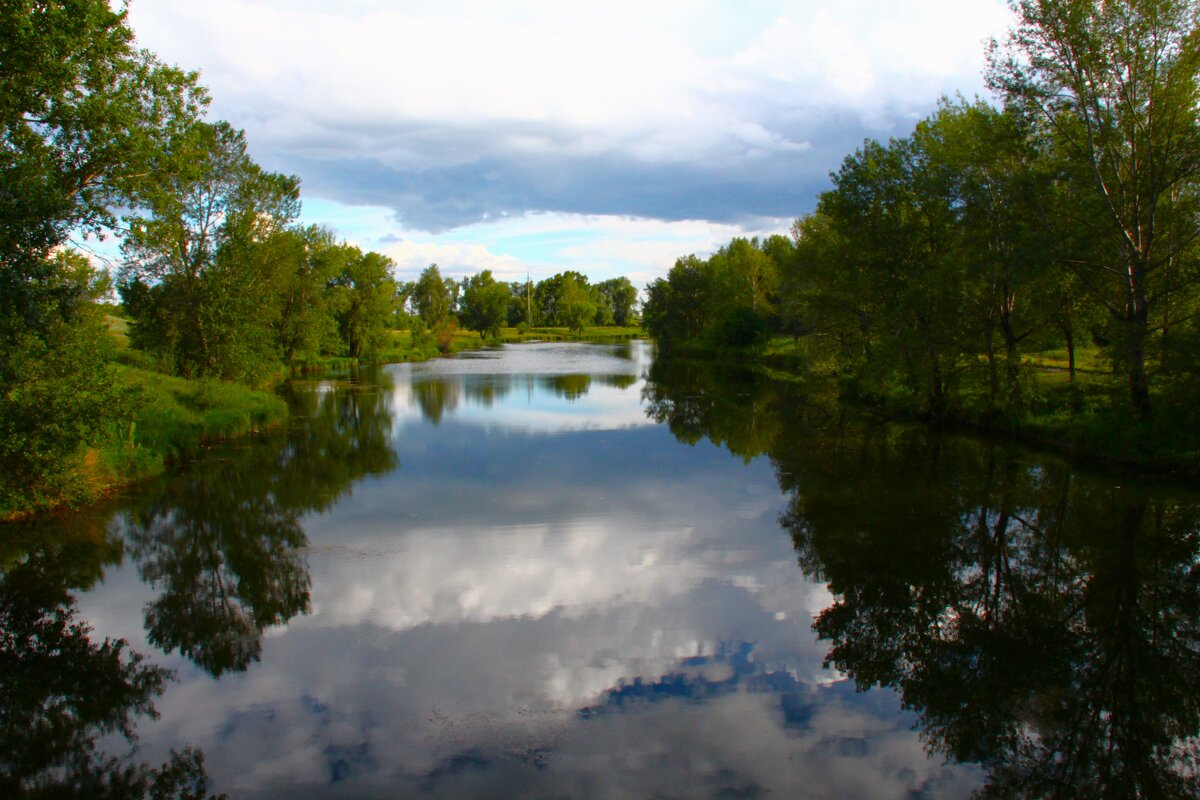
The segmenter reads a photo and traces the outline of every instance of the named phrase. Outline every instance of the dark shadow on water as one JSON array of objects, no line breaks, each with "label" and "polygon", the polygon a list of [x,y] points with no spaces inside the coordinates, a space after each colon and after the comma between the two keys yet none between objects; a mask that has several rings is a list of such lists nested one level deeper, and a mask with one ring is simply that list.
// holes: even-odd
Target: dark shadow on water
[{"label": "dark shadow on water", "polygon": [[81,518],[66,522],[53,540],[22,526],[10,527],[0,549],[0,796],[7,798],[200,798],[209,797],[202,753],[191,749],[171,753],[169,761],[155,768],[139,761],[135,753],[113,755],[99,745],[120,738],[130,746],[135,743],[133,729],[138,718],[155,716],[154,703],[173,676],[170,671],[149,663],[123,640],[97,639],[87,624],[77,618],[74,592],[89,589],[101,576],[105,566],[121,561],[122,545],[101,521]]},{"label": "dark shadow on water", "polygon": [[922,427],[880,426],[785,383],[694,364],[657,364],[644,391],[649,416],[666,423],[681,441],[711,440],[745,459],[769,456],[790,503],[780,522],[792,538],[804,574],[827,584],[835,599],[813,626],[830,648],[825,662],[852,677],[862,691],[877,685],[897,689],[905,706],[919,714],[921,733],[931,750],[983,766],[989,778],[980,798],[1162,797],[1195,798],[1200,792],[1200,496],[1176,488],[1142,485],[1125,478],[1083,473],[1063,462],[996,441],[940,435]]},{"label": "dark shadow on water", "polygon": [[245,669],[260,658],[263,630],[309,610],[310,579],[303,549],[309,544],[300,521],[303,515],[328,509],[362,477],[394,470],[398,464],[391,443],[390,391],[377,383],[372,385],[347,385],[333,391],[303,391],[290,398],[295,423],[290,431],[247,446],[227,448],[178,472],[141,495],[136,505],[124,513],[129,549],[143,577],[160,595],[144,609],[149,641],[167,651],[177,650],[215,676]]}]

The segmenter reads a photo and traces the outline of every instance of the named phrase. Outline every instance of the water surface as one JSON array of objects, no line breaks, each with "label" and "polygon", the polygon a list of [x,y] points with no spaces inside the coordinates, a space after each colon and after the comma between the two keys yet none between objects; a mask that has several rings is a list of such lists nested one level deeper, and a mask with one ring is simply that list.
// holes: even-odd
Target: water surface
[{"label": "water surface", "polygon": [[[1194,795],[1200,604],[1197,564],[1200,503],[1190,493],[1087,472],[1006,445],[871,423],[806,391],[750,373],[654,362],[649,344],[543,344],[501,348],[423,364],[390,366],[294,384],[292,430],[217,450],[112,508],[13,529],[3,561],[5,731],[2,758],[17,780],[78,783],[138,763],[151,782],[172,753],[202,752],[210,789],[235,797],[900,797]],[[43,747],[21,733],[46,721]]]}]

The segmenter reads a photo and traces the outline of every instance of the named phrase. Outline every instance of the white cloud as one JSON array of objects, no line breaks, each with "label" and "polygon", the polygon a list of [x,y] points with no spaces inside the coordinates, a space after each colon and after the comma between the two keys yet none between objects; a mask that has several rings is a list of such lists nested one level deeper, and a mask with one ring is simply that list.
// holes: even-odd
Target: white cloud
[{"label": "white cloud", "polygon": [[440,273],[445,277],[460,278],[476,274],[484,270],[491,270],[495,279],[507,281],[524,280],[527,267],[518,259],[512,256],[495,254],[482,244],[456,243],[445,243],[404,239],[384,247],[382,251],[396,262],[395,272],[399,280],[415,280],[423,270],[433,264],[438,264]]},{"label": "white cloud", "polygon": [[[927,104],[937,93],[979,89],[983,38],[1002,32],[1008,17],[1000,0],[928,0],[902,4],[866,2],[780,4],[773,19],[763,19],[754,36],[701,29],[723,24],[722,11],[708,3],[604,4],[523,3],[517,9],[486,2],[451,4],[352,2],[328,6],[261,0],[216,0],[203,4],[144,0],[133,5],[133,21],[143,42],[172,60],[201,67],[214,92],[217,110],[246,116],[234,121],[261,135],[260,146],[305,149],[315,133],[335,136],[350,151],[382,154],[395,167],[430,155],[411,152],[393,126],[399,122],[428,124],[436,129],[473,129],[499,123],[525,123],[529,131],[474,142],[474,152],[439,153],[442,163],[454,163],[506,145],[518,152],[579,154],[623,150],[647,159],[671,161],[739,147],[794,149],[805,145],[765,126],[764,112],[803,106],[839,106],[869,112],[881,106]],[[705,42],[716,38],[728,55],[707,55]]]},{"label": "white cloud", "polygon": [[[213,114],[247,130],[252,151],[267,168],[300,174],[306,197],[366,209],[348,235],[365,247],[388,250],[405,278],[434,262],[458,277],[487,268],[508,281],[575,268],[599,279],[623,273],[642,284],[664,273],[680,254],[709,252],[735,235],[747,235],[761,218],[790,219],[809,210],[841,158],[868,137],[903,134],[945,94],[982,92],[983,40],[1004,32],[1010,17],[1003,0],[845,0],[732,4],[709,0],[586,4],[541,0],[520,3],[354,0],[333,4],[304,0],[137,0],[130,15],[141,42],[172,63],[200,70],[214,97]],[[530,240],[538,232],[566,234],[560,243]],[[764,233],[786,229],[767,220]]]}]

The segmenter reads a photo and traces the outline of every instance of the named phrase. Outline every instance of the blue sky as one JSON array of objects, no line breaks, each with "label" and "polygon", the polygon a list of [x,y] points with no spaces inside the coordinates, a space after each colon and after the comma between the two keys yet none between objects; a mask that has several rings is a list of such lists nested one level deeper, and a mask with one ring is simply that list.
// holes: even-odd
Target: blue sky
[{"label": "blue sky", "polygon": [[486,268],[509,280],[575,268],[597,280],[625,274],[640,286],[665,273],[679,255],[710,252],[734,236],[786,232],[793,218],[811,210],[831,171],[865,139],[903,135],[945,95],[983,93],[984,41],[1004,34],[1010,18],[1003,0],[721,2],[706,0],[607,3],[347,0],[333,4],[308,0],[133,0],[130,18],[140,43],[171,63],[198,70],[213,96],[211,115],[245,129],[255,158],[267,168],[300,176],[306,222],[322,223],[360,246],[390,255],[402,280],[435,261],[445,273],[460,277]]}]

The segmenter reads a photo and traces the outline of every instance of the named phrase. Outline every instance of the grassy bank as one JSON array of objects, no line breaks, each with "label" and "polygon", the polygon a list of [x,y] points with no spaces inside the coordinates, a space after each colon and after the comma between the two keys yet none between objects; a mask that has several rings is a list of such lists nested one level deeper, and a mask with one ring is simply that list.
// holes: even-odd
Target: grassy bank
[{"label": "grassy bank", "polygon": [[[286,404],[271,388],[289,376],[285,371],[263,377],[259,389],[220,380],[188,380],[162,373],[149,355],[129,347],[126,319],[111,314],[105,319],[112,341],[114,361],[107,369],[124,413],[118,429],[109,430],[103,441],[80,447],[71,458],[57,462],[51,479],[43,484],[0,496],[0,520],[12,519],[63,506],[79,506],[110,495],[125,486],[161,473],[169,463],[194,455],[208,444],[243,436],[284,424],[288,413]],[[502,329],[498,337],[483,339],[475,332],[454,328],[415,335],[409,330],[387,330],[385,343],[368,359],[325,357],[292,365],[291,374],[345,369],[358,363],[396,363],[420,361],[496,344],[535,341],[625,341],[642,334],[639,328],[594,327],[577,334],[564,328]]]},{"label": "grassy bank", "polygon": [[108,370],[124,405],[123,422],[109,431],[102,441],[83,446],[51,472],[46,479],[19,492],[5,492],[0,503],[0,520],[10,520],[61,507],[76,507],[107,497],[121,488],[161,473],[169,462],[195,454],[206,444],[255,432],[283,424],[287,418],[287,405],[274,392],[221,381],[190,381],[139,368],[114,363]]},{"label": "grassy bank", "polygon": [[[1161,391],[1153,396],[1154,414],[1146,421],[1136,420],[1126,399],[1126,385],[1094,347],[1076,350],[1073,378],[1065,351],[1049,350],[1024,356],[1021,367],[1023,393],[1010,411],[991,408],[978,380],[964,383],[976,387],[975,393],[963,390],[954,394],[947,410],[935,419],[928,415],[915,398],[898,387],[880,389],[877,384],[866,390],[854,377],[840,374],[808,342],[779,336],[755,348],[716,348],[693,344],[675,349],[673,355],[692,359],[758,364],[777,379],[830,382],[844,399],[889,419],[922,421],[944,427],[959,427],[1012,437],[1026,443],[1086,461],[1187,478],[1200,478],[1200,409],[1184,395],[1170,396]],[[980,372],[987,368],[982,360],[964,369]]]}]

